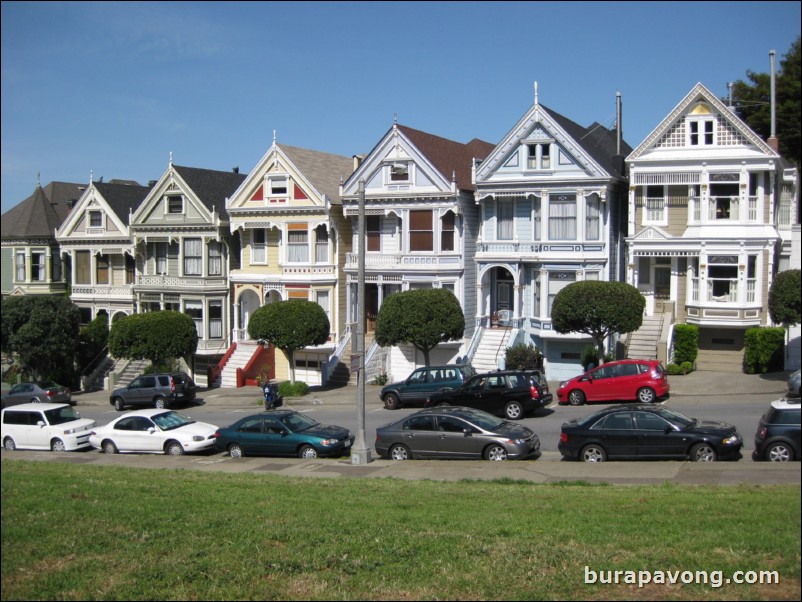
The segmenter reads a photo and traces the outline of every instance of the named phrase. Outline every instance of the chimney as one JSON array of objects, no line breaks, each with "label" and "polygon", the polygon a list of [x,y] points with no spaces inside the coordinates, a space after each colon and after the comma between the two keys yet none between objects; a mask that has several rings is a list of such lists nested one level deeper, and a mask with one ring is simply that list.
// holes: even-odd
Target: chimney
[{"label": "chimney", "polygon": [[236,166],[232,168],[232,172],[235,174],[239,174],[239,168],[240,167]]},{"label": "chimney", "polygon": [[353,155],[353,167],[355,172],[359,167],[360,167],[362,162],[364,159],[364,155]]},{"label": "chimney", "polygon": [[779,142],[776,133],[776,105],[775,82],[775,50],[770,50],[770,105],[771,109],[770,126],[770,135],[766,143],[779,155]]}]

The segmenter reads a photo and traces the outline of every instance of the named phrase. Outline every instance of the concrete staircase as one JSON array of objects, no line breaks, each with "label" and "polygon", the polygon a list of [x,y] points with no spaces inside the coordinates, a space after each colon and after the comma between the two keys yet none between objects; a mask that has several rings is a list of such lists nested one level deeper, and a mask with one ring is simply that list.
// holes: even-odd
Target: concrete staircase
[{"label": "concrete staircase", "polygon": [[661,333],[663,321],[663,314],[656,314],[652,316],[644,316],[641,327],[636,331],[630,335],[627,347],[627,357],[635,359],[657,359],[658,355],[658,343]]},{"label": "concrete staircase", "polygon": [[222,372],[215,386],[229,387],[232,388],[237,386],[237,382],[236,378],[237,372],[237,368],[244,368],[253,355],[256,351],[258,346],[254,343],[250,342],[238,342],[235,350],[224,367]]},{"label": "concrete staircase", "polygon": [[699,348],[696,363],[696,369],[702,371],[710,371],[736,373],[743,373],[743,350],[719,350],[703,349]]},{"label": "concrete staircase", "polygon": [[[117,374],[114,389],[126,387],[138,376],[141,375],[150,364],[150,360],[132,360]],[[117,360],[111,372],[116,372],[118,366],[122,366],[126,360]]]},{"label": "concrete staircase", "polygon": [[480,341],[471,360],[471,364],[477,372],[488,372],[498,370],[499,366],[499,360],[504,357],[505,351],[509,343],[509,337],[512,331],[511,329],[503,328],[485,328],[482,333]]}]

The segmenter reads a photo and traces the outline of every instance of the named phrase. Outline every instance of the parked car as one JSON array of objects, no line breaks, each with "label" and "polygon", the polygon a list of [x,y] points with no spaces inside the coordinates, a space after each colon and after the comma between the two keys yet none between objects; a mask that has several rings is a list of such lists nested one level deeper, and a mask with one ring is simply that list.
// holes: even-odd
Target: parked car
[{"label": "parked car", "polygon": [[465,407],[435,407],[414,413],[396,422],[377,429],[375,448],[379,456],[396,460],[419,459],[473,459],[500,460],[529,458],[540,454],[540,441],[537,435],[528,427],[498,418],[481,410]]},{"label": "parked car", "polygon": [[183,372],[173,372],[175,373],[144,374],[137,377],[126,387],[115,389],[110,396],[110,403],[119,411],[124,411],[127,406],[146,406],[158,409],[168,408],[178,403],[186,403],[194,401],[196,397],[196,385],[190,376]]},{"label": "parked car", "polygon": [[562,425],[558,448],[563,457],[574,460],[580,459],[586,462],[600,462],[610,459],[689,459],[693,461],[711,461],[728,458],[738,458],[743,442],[742,438],[734,426],[723,422],[701,421],[690,418],[661,406],[638,404],[612,406],[579,419],[574,419]]},{"label": "parked car", "polygon": [[611,401],[637,401],[643,403],[651,403],[669,395],[669,385],[666,371],[658,360],[648,360],[626,359],[606,363],[579,376],[561,383],[557,393],[559,403],[578,406],[588,402]]},{"label": "parked car", "polygon": [[155,409],[145,409],[126,413],[107,424],[92,431],[88,441],[92,446],[109,454],[134,452],[141,453],[163,453],[171,455],[178,455],[205,450],[214,446],[216,425],[198,422],[183,414],[171,410]]},{"label": "parked car", "polygon": [[800,440],[800,400],[778,400],[771,403],[769,408],[760,419],[754,441],[755,447],[753,454],[753,460],[766,460],[774,462],[782,462],[798,460],[802,457],[802,446]]},{"label": "parked car", "polygon": [[800,376],[801,370],[795,370],[789,377],[787,381],[787,390],[785,396],[788,398],[800,398]]},{"label": "parked car", "polygon": [[430,394],[424,405],[430,407],[449,405],[471,407],[502,416],[512,420],[517,420],[551,403],[552,397],[547,384],[540,371],[532,370],[517,370],[496,372],[475,375],[459,387]]},{"label": "parked car", "polygon": [[218,429],[214,436],[217,449],[228,452],[230,456],[235,458],[247,455],[294,456],[311,459],[321,456],[339,456],[349,452],[355,437],[347,428],[333,425],[323,425],[306,415],[290,410],[275,410],[242,418],[228,427]]},{"label": "parked car", "polygon": [[17,449],[34,449],[58,451],[70,451],[88,447],[91,430],[96,426],[96,421],[89,419],[82,419],[77,411],[68,404],[42,403],[36,402],[16,405],[3,409],[0,420],[2,431],[1,436],[4,448],[9,451]]},{"label": "parked car", "polygon": [[461,385],[477,372],[468,364],[452,364],[447,365],[423,367],[415,370],[405,380],[389,384],[383,387],[380,393],[380,397],[387,409],[393,410],[404,406],[417,405],[424,405],[429,395],[444,388],[454,388]]},{"label": "parked car", "polygon": [[20,383],[13,386],[6,392],[4,391],[2,395],[2,408],[24,403],[67,403],[74,406],[70,389],[51,381],[39,381],[41,382]]}]

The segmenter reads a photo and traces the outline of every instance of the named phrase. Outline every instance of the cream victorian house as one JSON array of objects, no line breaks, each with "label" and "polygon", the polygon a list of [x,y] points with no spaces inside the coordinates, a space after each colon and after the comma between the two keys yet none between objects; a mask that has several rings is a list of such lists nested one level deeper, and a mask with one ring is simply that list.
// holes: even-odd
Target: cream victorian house
[{"label": "cream victorian house", "polygon": [[797,214],[797,169],[786,166],[778,152],[758,136],[725,104],[701,83],[696,85],[627,158],[630,173],[627,281],[636,286],[647,299],[647,314],[663,316],[666,322],[697,324],[700,330],[698,366],[710,369],[741,369],[745,329],[770,324],[767,305],[769,287],[778,269],[787,269],[791,264],[791,230]]},{"label": "cream victorian house", "polygon": [[[336,364],[329,361],[345,331],[344,276],[341,268],[351,244],[351,224],[343,218],[338,186],[353,172],[353,158],[274,143],[227,202],[226,209],[230,219],[230,233],[241,241],[235,269],[230,274],[233,306],[232,339],[237,348],[222,372],[222,383],[227,386],[236,384],[235,369],[244,367],[256,351],[257,341],[250,340],[247,327],[251,314],[264,304],[287,299],[303,299],[319,304],[329,317],[330,333],[327,343],[297,351],[294,355],[296,378],[313,385],[327,382]],[[289,378],[289,365],[280,351],[273,358],[274,376],[279,379]]]}]

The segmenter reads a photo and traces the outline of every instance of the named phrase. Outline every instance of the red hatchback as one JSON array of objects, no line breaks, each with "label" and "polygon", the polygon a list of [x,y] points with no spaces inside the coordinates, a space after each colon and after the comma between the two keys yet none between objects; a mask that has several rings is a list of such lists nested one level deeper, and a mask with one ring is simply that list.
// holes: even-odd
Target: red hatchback
[{"label": "red hatchback", "polygon": [[581,405],[586,402],[609,401],[624,401],[635,400],[642,403],[650,403],[669,395],[669,385],[666,373],[661,363],[657,360],[646,360],[629,359],[609,362],[573,379],[561,383],[557,393],[559,404]]}]

